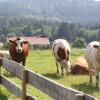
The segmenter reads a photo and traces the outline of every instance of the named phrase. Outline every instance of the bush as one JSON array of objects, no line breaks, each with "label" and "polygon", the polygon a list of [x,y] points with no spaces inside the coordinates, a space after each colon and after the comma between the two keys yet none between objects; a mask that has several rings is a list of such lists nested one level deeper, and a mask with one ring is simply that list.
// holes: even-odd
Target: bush
[{"label": "bush", "polygon": [[8,43],[6,41],[3,46],[3,49],[8,49]]},{"label": "bush", "polygon": [[72,47],[83,48],[87,47],[86,46],[86,43],[84,38],[80,37],[81,38],[76,38],[76,40],[72,43]]},{"label": "bush", "polygon": [[46,49],[50,49],[50,45],[41,45],[37,44],[39,45],[35,45],[34,44],[33,49],[40,49],[41,50]]}]

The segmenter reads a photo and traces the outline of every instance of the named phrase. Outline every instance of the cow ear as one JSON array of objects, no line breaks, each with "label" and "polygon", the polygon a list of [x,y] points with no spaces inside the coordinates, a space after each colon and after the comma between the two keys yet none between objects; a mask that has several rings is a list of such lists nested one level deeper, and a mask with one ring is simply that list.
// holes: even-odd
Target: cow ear
[{"label": "cow ear", "polygon": [[94,48],[99,48],[99,46],[97,45],[93,45]]},{"label": "cow ear", "polygon": [[14,43],[14,40],[9,40],[9,42]]},{"label": "cow ear", "polygon": [[24,44],[30,43],[27,41],[23,41]]}]

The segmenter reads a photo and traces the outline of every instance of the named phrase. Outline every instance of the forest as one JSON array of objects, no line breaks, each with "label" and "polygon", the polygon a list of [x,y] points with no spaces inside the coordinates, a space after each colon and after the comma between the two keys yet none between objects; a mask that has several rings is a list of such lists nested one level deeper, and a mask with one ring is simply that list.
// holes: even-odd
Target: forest
[{"label": "forest", "polygon": [[63,38],[67,39],[70,43],[72,43],[78,39],[78,38],[83,40],[87,43],[91,42],[89,41],[98,40],[99,42],[100,30],[100,16],[99,12],[100,8],[100,2],[96,2],[93,0],[61,0],[63,1],[57,0],[51,0],[53,1],[47,0],[8,0],[1,0],[0,3],[0,41],[1,41],[5,42],[6,38],[6,37],[23,36],[48,36],[51,41],[57,38]]},{"label": "forest", "polygon": [[91,41],[96,40],[100,41],[100,37],[99,39],[100,33],[100,24],[95,23],[93,24],[87,24],[77,23],[73,23],[65,21],[64,22],[43,20],[37,20],[33,18],[32,18],[18,17],[19,18],[15,17],[10,18],[4,17],[0,17],[0,40],[5,41],[6,37],[8,36],[12,37],[17,36],[35,36],[39,35],[44,36],[48,36],[50,40],[53,40],[57,38],[64,38],[68,40],[70,42],[76,41],[74,40],[79,37],[83,38],[86,42],[87,43]]}]

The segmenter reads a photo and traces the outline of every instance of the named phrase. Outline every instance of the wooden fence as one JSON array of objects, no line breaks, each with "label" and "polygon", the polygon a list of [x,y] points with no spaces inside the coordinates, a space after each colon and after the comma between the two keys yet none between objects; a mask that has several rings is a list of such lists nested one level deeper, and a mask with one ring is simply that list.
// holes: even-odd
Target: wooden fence
[{"label": "wooden fence", "polygon": [[[93,97],[84,93],[71,88],[68,88],[56,82],[52,81],[52,80],[45,77],[35,72],[29,70],[23,66],[13,61],[8,60],[3,58],[1,58],[0,61],[0,65],[7,70],[13,74],[17,77],[22,80],[22,87],[20,87],[11,81],[6,77],[0,73],[0,79],[0,83],[5,86],[8,90],[16,96],[22,98],[22,100],[36,100],[36,98],[27,94],[27,84],[31,84],[34,88],[35,87],[45,93],[51,97],[56,100],[95,100],[97,99]],[[1,72],[1,66],[0,68],[0,72]]]}]

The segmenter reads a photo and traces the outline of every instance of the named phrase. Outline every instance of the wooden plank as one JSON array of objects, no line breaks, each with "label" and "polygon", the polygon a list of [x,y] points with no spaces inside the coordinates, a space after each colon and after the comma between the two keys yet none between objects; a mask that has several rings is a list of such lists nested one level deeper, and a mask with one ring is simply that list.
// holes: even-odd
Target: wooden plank
[{"label": "wooden plank", "polygon": [[10,72],[15,75],[19,78],[22,79],[22,70],[25,69],[24,66],[16,62],[3,58],[2,59],[2,64],[3,68],[4,68]]},{"label": "wooden plank", "polygon": [[[21,87],[20,87],[14,83],[4,76],[2,75],[1,77],[2,81],[2,85],[6,87],[7,91],[8,90],[14,95],[18,97],[22,98],[22,91]],[[28,95],[26,95],[27,99],[28,100],[36,100],[36,98],[32,96]]]},{"label": "wooden plank", "polygon": [[18,97],[21,97],[21,88],[17,85],[4,76],[3,75],[1,76],[2,82],[2,83],[7,89],[8,90],[13,94]]},{"label": "wooden plank", "polygon": [[84,93],[84,97],[85,95],[84,100],[98,100],[96,98],[90,95]]},{"label": "wooden plank", "polygon": [[[95,98],[84,93],[70,88],[67,88],[58,83],[51,80],[37,73],[30,71],[28,71],[28,83],[29,83],[40,90],[53,98],[57,100],[63,100],[61,99],[66,100],[74,100],[75,98],[75,94],[83,94],[85,96],[85,100],[96,100]],[[23,66],[13,61],[8,60],[3,58],[2,61],[2,66],[12,73],[14,74],[21,79],[22,79],[22,69],[25,69]]]},{"label": "wooden plank", "polygon": [[78,94],[83,94],[85,96],[85,100],[96,100],[94,97],[86,95],[82,92],[78,91],[74,89],[65,87],[62,85],[47,78],[39,74],[32,71],[28,71],[28,83],[29,83],[38,89],[50,96],[56,100],[75,100],[75,95]]}]

